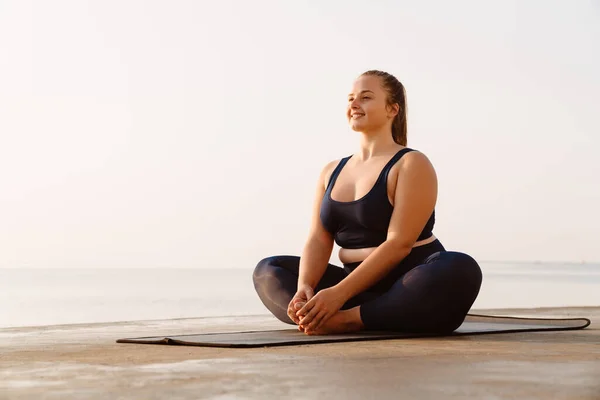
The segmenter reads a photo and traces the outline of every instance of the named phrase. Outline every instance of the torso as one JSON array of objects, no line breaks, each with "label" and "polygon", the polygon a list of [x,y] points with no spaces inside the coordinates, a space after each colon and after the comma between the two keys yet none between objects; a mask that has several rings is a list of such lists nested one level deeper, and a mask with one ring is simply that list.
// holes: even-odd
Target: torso
[{"label": "torso", "polygon": [[[350,249],[340,248],[338,255],[339,260],[344,264],[348,263],[361,262],[365,260],[377,247],[368,247],[370,248],[354,249]],[[432,242],[436,240],[436,237],[433,235],[428,238],[414,243],[413,248],[427,244]]]},{"label": "torso", "polygon": [[[358,165],[354,157],[351,158],[341,171],[331,193],[331,198],[336,201],[346,202],[353,201],[360,199],[366,195],[373,187],[381,171],[390,159],[402,147],[398,147],[388,154],[383,154]],[[369,248],[352,249],[340,248],[338,255],[339,260],[343,263],[350,263],[363,261],[378,247],[367,247]],[[393,206],[397,180],[400,166],[403,160],[401,159],[391,167],[387,181],[387,193],[389,202]],[[413,247],[419,246],[430,243],[436,240],[435,235],[428,238],[416,242]],[[325,190],[336,165],[332,165],[325,177],[324,184]]]}]

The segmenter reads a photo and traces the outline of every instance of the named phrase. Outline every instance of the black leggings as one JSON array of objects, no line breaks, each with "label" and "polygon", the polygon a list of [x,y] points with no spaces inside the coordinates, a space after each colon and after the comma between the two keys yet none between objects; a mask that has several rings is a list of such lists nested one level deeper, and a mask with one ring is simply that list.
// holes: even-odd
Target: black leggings
[{"label": "black leggings", "polygon": [[[360,316],[366,330],[392,330],[397,331],[442,334],[450,333],[460,326],[478,295],[482,281],[482,272],[476,261],[468,255],[460,252],[446,251],[439,240],[416,247],[385,277],[365,291],[350,299],[342,306],[342,310],[360,306]],[[253,279],[255,288],[263,304],[280,320],[286,323],[294,324],[287,314],[288,305],[297,291],[300,256],[281,255],[266,258],[260,261],[254,270]],[[335,285],[344,279],[360,262],[348,264],[344,264],[344,269],[329,263],[322,278],[314,290],[315,295],[321,290]]]}]

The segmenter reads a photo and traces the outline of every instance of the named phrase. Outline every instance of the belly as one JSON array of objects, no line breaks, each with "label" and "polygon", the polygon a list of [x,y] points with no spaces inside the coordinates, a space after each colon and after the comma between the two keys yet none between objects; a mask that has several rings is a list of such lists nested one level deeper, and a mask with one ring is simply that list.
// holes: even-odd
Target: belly
[{"label": "belly", "polygon": [[[364,261],[377,247],[369,247],[371,248],[350,249],[342,248],[339,250],[338,257],[340,261],[344,264]],[[413,248],[430,243],[436,240],[436,238],[433,234],[431,237],[416,242],[413,246]]]}]

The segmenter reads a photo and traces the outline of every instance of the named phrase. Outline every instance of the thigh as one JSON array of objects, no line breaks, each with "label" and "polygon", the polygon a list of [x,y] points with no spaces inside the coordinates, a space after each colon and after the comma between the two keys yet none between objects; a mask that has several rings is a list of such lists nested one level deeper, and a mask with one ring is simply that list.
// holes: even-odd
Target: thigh
[{"label": "thigh", "polygon": [[[401,286],[405,287],[416,286],[429,287],[433,286],[444,289],[444,291],[456,293],[458,295],[464,294],[470,290],[480,287],[482,280],[482,272],[477,262],[470,256],[464,253],[453,251],[441,251],[431,255],[421,264],[411,270],[404,275],[401,280]],[[421,290],[421,294],[430,297],[434,297],[437,293],[429,293],[425,290]]]},{"label": "thigh", "polygon": [[426,332],[451,332],[461,324],[466,314],[477,297],[482,281],[481,269],[473,258],[463,253],[448,251],[442,251],[433,254],[423,261],[423,263],[413,268],[394,283],[388,291],[376,299],[361,306],[361,317],[367,329],[387,329]]},{"label": "thigh", "polygon": [[446,251],[439,239],[431,243],[413,248],[409,254],[384,277],[370,288],[369,291],[382,294],[388,291],[398,280],[403,278],[408,273],[416,267],[429,263],[434,255],[438,255]]}]

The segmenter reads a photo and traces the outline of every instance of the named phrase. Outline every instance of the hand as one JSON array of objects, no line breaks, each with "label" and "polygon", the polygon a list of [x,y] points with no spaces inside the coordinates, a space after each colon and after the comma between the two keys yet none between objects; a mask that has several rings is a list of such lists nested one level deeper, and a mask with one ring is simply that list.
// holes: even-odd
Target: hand
[{"label": "hand", "polygon": [[298,289],[296,293],[288,305],[287,314],[294,322],[299,325],[300,319],[296,313],[300,309],[313,297],[314,293],[312,288],[308,285],[301,285]]},{"label": "hand", "polygon": [[296,313],[300,318],[300,326],[305,330],[316,330],[331,317],[336,313],[337,313],[347,300],[334,286],[320,291],[311,299]]}]

